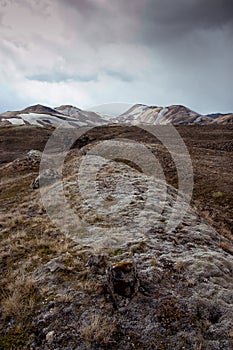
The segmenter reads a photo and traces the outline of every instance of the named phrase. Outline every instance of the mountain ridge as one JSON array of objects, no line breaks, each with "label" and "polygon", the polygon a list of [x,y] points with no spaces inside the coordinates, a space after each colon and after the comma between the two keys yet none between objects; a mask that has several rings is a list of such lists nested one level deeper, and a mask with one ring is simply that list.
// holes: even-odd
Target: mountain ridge
[{"label": "mountain ridge", "polygon": [[111,123],[117,124],[121,123],[137,125],[140,124],[165,125],[169,124],[173,125],[214,124],[220,124],[225,125],[229,123],[233,123],[233,113],[215,113],[204,115],[194,111],[183,105],[172,105],[164,107],[154,106],[150,106],[143,104],[135,104],[123,113],[117,116],[86,110],[70,105],[63,105],[53,108],[39,104],[37,104],[25,108],[19,111],[8,111],[0,114],[0,126],[15,125],[34,125],[43,127],[50,126],[56,126],[65,122],[73,126],[79,127],[86,126],[96,126]]}]

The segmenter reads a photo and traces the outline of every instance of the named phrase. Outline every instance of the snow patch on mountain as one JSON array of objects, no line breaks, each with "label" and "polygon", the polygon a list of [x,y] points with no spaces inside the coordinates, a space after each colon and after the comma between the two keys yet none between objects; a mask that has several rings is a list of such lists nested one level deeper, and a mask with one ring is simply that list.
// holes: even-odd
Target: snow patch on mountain
[{"label": "snow patch on mountain", "polygon": [[24,120],[17,118],[3,118],[2,120],[3,122],[6,121],[13,125],[19,125],[17,126],[22,125],[26,124],[25,123]]}]

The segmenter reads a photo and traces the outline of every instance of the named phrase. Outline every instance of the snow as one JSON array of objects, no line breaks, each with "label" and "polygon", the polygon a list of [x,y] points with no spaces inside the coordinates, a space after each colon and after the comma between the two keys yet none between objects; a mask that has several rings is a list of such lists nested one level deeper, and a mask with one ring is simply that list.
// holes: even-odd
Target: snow
[{"label": "snow", "polygon": [[158,114],[157,119],[158,122],[159,120],[164,118],[165,114],[168,112],[168,108],[162,108]]},{"label": "snow", "polygon": [[68,106],[61,110],[59,110],[59,112],[68,117],[78,117],[80,114],[81,112],[82,111],[75,107],[70,107]]},{"label": "snow", "polygon": [[19,115],[23,120],[28,122],[29,124],[38,126],[42,127],[41,123],[38,122],[40,121],[49,124],[48,120],[49,121],[54,125],[59,125],[64,121],[58,118],[60,117],[53,116],[46,114],[28,113],[30,114],[19,114]]},{"label": "snow", "polygon": [[81,127],[82,126],[88,126],[88,123],[79,121],[75,122],[77,125]]},{"label": "snow", "polygon": [[[28,114],[19,114],[19,115],[22,119],[23,121],[27,121],[28,123],[32,125],[41,126],[41,125],[37,120],[41,118],[38,118],[39,114],[34,113],[30,113]],[[47,115],[43,115],[46,116],[47,118]]]},{"label": "snow", "polygon": [[4,118],[1,120],[6,121],[10,122],[12,125],[23,125],[25,124],[23,120],[22,119],[14,118]]},{"label": "snow", "polygon": [[193,123],[197,123],[201,122],[203,117],[201,116],[197,118],[193,121]]},{"label": "snow", "polygon": [[132,117],[135,121],[148,107],[143,105],[142,106],[138,106],[132,111],[126,114],[122,115],[123,120],[124,119],[128,119],[126,118]]}]

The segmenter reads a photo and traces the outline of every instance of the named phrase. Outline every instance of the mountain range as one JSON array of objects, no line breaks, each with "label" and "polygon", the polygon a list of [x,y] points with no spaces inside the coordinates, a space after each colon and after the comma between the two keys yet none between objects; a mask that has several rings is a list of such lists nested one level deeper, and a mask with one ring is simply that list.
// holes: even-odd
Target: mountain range
[{"label": "mountain range", "polygon": [[214,124],[218,124],[225,125],[233,122],[233,113],[228,113],[224,114],[218,113],[203,115],[181,105],[173,105],[165,107],[149,106],[142,104],[136,104],[122,114],[118,116],[88,110],[83,110],[77,107],[69,105],[63,105],[59,107],[52,108],[38,104],[37,104],[18,111],[10,111],[0,114],[0,126],[15,125],[34,125],[42,127],[55,126],[59,125],[64,122],[70,125],[81,127],[84,126],[94,126],[110,124],[119,124],[119,123],[136,125],[141,124],[166,125],[168,124],[177,125],[188,125],[199,124],[203,125]]}]

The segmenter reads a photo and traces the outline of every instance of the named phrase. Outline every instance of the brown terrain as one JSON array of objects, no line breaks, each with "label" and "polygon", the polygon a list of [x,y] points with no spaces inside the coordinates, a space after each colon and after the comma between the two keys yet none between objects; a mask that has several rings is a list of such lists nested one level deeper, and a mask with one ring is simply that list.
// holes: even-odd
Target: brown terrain
[{"label": "brown terrain", "polygon": [[[185,142],[192,160],[194,175],[194,187],[192,204],[196,206],[198,210],[221,234],[229,236],[233,234],[233,179],[232,175],[233,163],[233,124],[226,125],[200,125],[178,126],[176,128]],[[0,138],[1,166],[25,155],[30,149],[43,150],[48,139],[53,132],[53,128],[49,129],[26,126],[27,127],[7,127],[0,129]],[[177,187],[177,175],[175,165],[170,155],[162,144],[149,134],[136,127],[123,126],[125,127],[114,126],[110,127],[98,127],[94,129],[88,134],[90,139],[84,143],[93,142],[97,140],[120,138],[125,138],[132,139],[147,144],[152,144],[152,150],[161,163],[167,180],[173,186]],[[82,143],[77,142],[76,148],[82,146]]]},{"label": "brown terrain", "polygon": [[[176,127],[187,147],[193,164],[194,188],[191,205],[183,220],[171,234],[166,233],[165,224],[175,200],[178,185],[177,172],[173,159],[164,146],[150,134],[135,126],[122,126],[96,127],[75,143],[65,161],[64,178],[67,196],[78,214],[86,224],[93,237],[75,227],[76,240],[70,235],[65,235],[49,219],[40,197],[40,191],[30,185],[39,173],[40,153],[29,150],[43,150],[54,129],[29,126],[9,126],[0,128],[0,152],[1,156],[0,173],[1,240],[0,259],[0,350],[21,349],[46,350],[59,349],[74,350],[97,349],[202,350],[233,349],[233,258],[233,147],[233,124],[223,125],[193,125]],[[119,138],[135,140],[147,146],[157,158],[162,166],[168,185],[168,202],[158,222],[150,217],[154,215],[149,211],[140,216],[140,209],[151,181],[134,164],[119,158],[101,169],[97,179],[98,191],[106,191],[105,208],[110,208],[125,197],[129,198],[130,212],[122,211],[119,204],[118,212],[109,218],[104,210],[98,214],[81,200],[72,171],[78,167],[85,152],[100,141]],[[51,191],[53,198],[59,190],[55,183],[48,186],[47,193]],[[141,231],[150,220],[154,222],[145,234],[141,235]],[[140,217],[138,229],[133,217]],[[155,195],[162,185],[158,180]],[[116,185],[119,193],[113,192]]]}]

